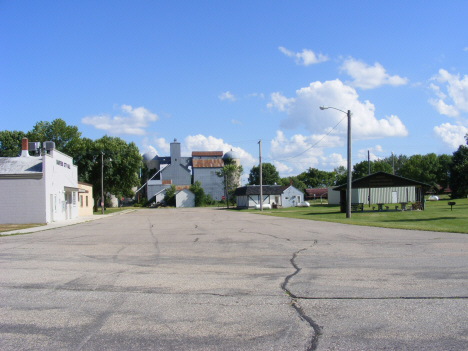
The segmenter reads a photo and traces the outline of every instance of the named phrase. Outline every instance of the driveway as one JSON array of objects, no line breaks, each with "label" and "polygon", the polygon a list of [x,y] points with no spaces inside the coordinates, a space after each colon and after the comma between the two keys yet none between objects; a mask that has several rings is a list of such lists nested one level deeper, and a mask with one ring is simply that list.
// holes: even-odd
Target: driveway
[{"label": "driveway", "polygon": [[460,234],[409,231],[355,226],[263,216],[208,208],[140,210],[122,215],[30,234],[0,237],[0,349],[83,350],[439,350],[468,350],[468,235]]}]

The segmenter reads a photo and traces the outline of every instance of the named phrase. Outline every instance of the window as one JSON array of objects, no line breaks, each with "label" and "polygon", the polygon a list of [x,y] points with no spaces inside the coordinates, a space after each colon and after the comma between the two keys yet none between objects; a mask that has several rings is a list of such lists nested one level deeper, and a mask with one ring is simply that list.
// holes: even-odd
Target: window
[{"label": "window", "polygon": [[83,207],[83,197],[81,194],[80,199],[81,207]]},{"label": "window", "polygon": [[88,196],[86,196],[86,207],[88,207]]},{"label": "window", "polygon": [[72,192],[72,202],[75,207],[76,205],[76,192]]}]

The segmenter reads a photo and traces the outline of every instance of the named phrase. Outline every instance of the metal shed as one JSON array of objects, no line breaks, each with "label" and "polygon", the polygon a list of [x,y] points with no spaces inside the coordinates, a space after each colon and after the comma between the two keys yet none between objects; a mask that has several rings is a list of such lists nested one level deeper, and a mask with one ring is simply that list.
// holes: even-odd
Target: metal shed
[{"label": "metal shed", "polygon": [[[428,184],[383,172],[378,172],[353,181],[351,186],[353,191],[352,202],[359,202],[372,204],[383,203],[389,203],[408,202],[413,201],[421,203],[422,209],[424,209],[424,193],[431,187]],[[341,212],[346,213],[346,197],[347,183],[332,189],[336,191],[340,191],[340,200]],[[354,194],[354,189],[369,189],[370,195],[367,201],[360,201],[362,198],[355,199]],[[395,196],[397,197],[397,201],[393,201]]]}]

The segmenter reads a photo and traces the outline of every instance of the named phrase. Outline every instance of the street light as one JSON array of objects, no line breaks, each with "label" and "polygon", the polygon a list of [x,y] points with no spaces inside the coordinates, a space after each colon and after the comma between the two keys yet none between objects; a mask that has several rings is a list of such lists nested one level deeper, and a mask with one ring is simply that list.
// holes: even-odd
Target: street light
[{"label": "street light", "polygon": [[346,214],[346,218],[351,218],[351,204],[352,188],[351,155],[351,111],[349,110],[346,112],[338,108],[332,107],[321,106],[320,109],[322,110],[329,109],[334,109],[347,114],[348,120],[348,134],[347,139],[348,137],[347,148],[347,183]]}]

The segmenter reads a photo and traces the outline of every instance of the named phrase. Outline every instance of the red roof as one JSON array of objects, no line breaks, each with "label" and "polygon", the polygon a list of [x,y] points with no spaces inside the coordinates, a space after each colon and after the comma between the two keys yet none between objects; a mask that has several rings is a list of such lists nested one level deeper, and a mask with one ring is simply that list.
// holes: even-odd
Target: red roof
[{"label": "red roof", "polygon": [[221,151],[193,151],[192,153],[192,157],[203,156],[223,156],[223,152]]},{"label": "red roof", "polygon": [[319,196],[326,197],[327,197],[328,191],[328,189],[326,188],[308,188],[304,191],[306,191],[308,197],[312,197],[313,198],[315,193],[315,197],[321,197]]}]

